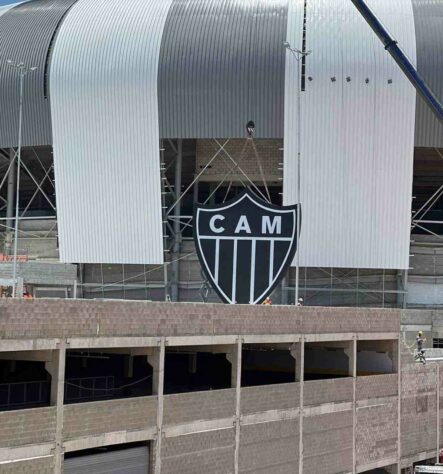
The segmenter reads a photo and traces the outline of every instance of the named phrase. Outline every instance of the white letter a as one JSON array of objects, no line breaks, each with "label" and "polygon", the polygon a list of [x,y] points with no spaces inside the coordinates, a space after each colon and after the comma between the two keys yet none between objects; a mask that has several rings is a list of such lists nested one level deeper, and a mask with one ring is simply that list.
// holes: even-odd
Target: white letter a
[{"label": "white letter a", "polygon": [[249,224],[247,219],[245,215],[241,215],[243,216],[240,216],[238,223],[234,232],[237,234],[241,231],[245,231],[246,233],[251,234],[251,232]]}]

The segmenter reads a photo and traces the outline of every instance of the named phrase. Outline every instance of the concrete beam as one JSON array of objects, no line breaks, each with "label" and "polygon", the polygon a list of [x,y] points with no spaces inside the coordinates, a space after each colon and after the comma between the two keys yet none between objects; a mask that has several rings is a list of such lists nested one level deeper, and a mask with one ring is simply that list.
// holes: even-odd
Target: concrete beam
[{"label": "concrete beam", "polygon": [[70,349],[80,349],[84,348],[87,349],[122,348],[130,348],[141,347],[145,348],[150,347],[157,347],[158,337],[77,337],[68,338],[67,342],[68,342]]},{"label": "concrete beam", "polygon": [[156,429],[146,429],[148,430],[132,431],[123,431],[106,433],[94,436],[88,436],[76,439],[65,441],[64,446],[64,451],[69,452],[100,447],[121,444],[145,441],[154,440],[156,433]]},{"label": "concrete beam", "polygon": [[16,352],[23,351],[46,350],[51,350],[56,349],[61,339],[57,338],[51,339],[46,338],[44,339],[0,339],[0,352]]},{"label": "concrete beam", "polygon": [[[54,448],[54,443],[45,443],[43,444],[38,444],[15,447],[4,447],[0,448],[0,464],[9,462],[18,460],[17,461],[29,458],[49,456],[52,456],[52,452]],[[1,473],[1,467],[0,470]]]},{"label": "concrete beam", "polygon": [[52,361],[53,355],[53,351],[47,350],[45,351],[39,350],[35,351],[24,351],[4,352],[0,352],[0,360],[30,361],[35,361],[48,362]]}]

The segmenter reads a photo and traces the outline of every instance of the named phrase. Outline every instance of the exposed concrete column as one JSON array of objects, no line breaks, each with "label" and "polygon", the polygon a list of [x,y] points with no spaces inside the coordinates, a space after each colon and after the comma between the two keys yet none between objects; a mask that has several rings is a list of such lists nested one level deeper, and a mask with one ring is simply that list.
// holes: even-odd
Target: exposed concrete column
[{"label": "exposed concrete column", "polygon": [[239,381],[241,377],[241,372],[239,377],[238,373],[239,363],[241,364],[241,360],[239,361],[238,345],[232,346],[231,352],[226,352],[226,359],[230,362],[231,366],[231,388],[236,388]]},{"label": "exposed concrete column", "polygon": [[401,342],[400,339],[398,339],[390,341],[390,346],[388,349],[388,355],[389,357],[392,361],[392,367],[393,373],[398,373],[400,370],[400,346]]},{"label": "exposed concrete column", "polygon": [[174,187],[176,200],[177,204],[174,209],[174,220],[173,225],[174,233],[173,258],[171,266],[171,301],[179,301],[179,271],[180,263],[178,259],[181,248],[181,226],[179,218],[181,211],[181,201],[179,201],[181,196],[182,178],[182,162],[183,158],[182,147],[182,139],[177,139],[177,152],[175,164],[175,180]]},{"label": "exposed concrete column", "polygon": [[64,452],[63,443],[63,424],[65,376],[66,358],[66,349],[67,345],[65,340],[62,340],[58,345],[58,349],[53,352],[52,361],[45,364],[46,370],[51,374],[51,392],[50,396],[51,400],[51,405],[56,405],[56,430],[55,437],[54,460],[54,474],[61,474],[63,471],[63,456]]},{"label": "exposed concrete column", "polygon": [[301,381],[303,377],[304,365],[304,361],[301,361],[304,357],[302,353],[304,350],[304,343],[303,345],[303,349],[301,342],[297,343],[292,344],[290,351],[290,355],[295,359],[295,378],[296,382],[301,382]]},{"label": "exposed concrete column", "polygon": [[301,335],[299,342],[293,344],[289,354],[294,358],[296,363],[295,374],[296,381],[300,383],[299,394],[299,474],[303,474],[303,429],[304,395],[304,371],[305,337]]},{"label": "exposed concrete column", "polygon": [[239,461],[240,441],[241,419],[241,389],[242,355],[242,339],[240,335],[237,341],[235,363],[235,367],[236,371],[235,373],[236,377],[235,381],[236,395],[235,425],[235,440],[234,463],[234,474],[239,474]]},{"label": "exposed concrete column", "polygon": [[154,474],[161,474],[161,452],[163,432],[163,418],[164,396],[164,379],[165,357],[165,346],[166,342],[164,337],[159,340],[159,345],[152,355],[148,355],[148,362],[153,368],[153,394],[157,394],[157,431],[155,443],[155,459]]},{"label": "exposed concrete column", "polygon": [[440,441],[440,363],[437,363],[436,380],[436,411],[437,409],[436,418],[436,426],[437,440],[437,444],[436,463],[439,463]]},{"label": "exposed concrete column", "polygon": [[199,183],[198,179],[197,179],[194,184],[193,189],[193,204],[197,204],[198,203],[199,189]]},{"label": "exposed concrete column", "polygon": [[352,339],[354,340],[347,342],[349,343],[345,343],[344,349],[344,353],[347,355],[348,359],[348,375],[355,378],[357,374],[357,352],[356,339]]},{"label": "exposed concrete column", "polygon": [[356,444],[357,422],[356,392],[357,368],[357,340],[355,336],[354,336],[353,340],[349,342],[348,347],[344,347],[344,351],[348,358],[348,375],[353,377],[353,432],[353,443],[352,466],[352,473],[355,474],[356,472],[356,465],[357,461],[356,456]]},{"label": "exposed concrete column", "polygon": [[[163,381],[159,379],[165,375],[161,373],[162,369],[164,372],[164,361],[165,360],[161,361],[161,342],[158,347],[153,350],[152,353],[147,355],[147,360],[149,364],[153,368],[152,383],[152,391],[153,395],[158,395],[160,392],[160,388],[163,394]],[[164,360],[164,353],[163,358]]]},{"label": "exposed concrete column", "polygon": [[402,395],[401,372],[401,337],[402,337],[400,333],[396,343],[397,350],[396,359],[396,363],[398,380],[397,382],[398,386],[397,409],[397,474],[401,474],[401,455],[402,457],[401,448],[401,401]]},{"label": "exposed concrete column", "polygon": [[[16,164],[15,162],[10,165],[8,174],[7,189],[7,205],[6,216],[8,219],[6,222],[7,228],[5,242],[5,253],[10,254],[10,250],[12,245],[13,238],[13,234],[14,222],[12,219],[14,216],[15,190],[16,182]],[[15,155],[15,151],[12,147],[9,152],[10,161],[13,162]]]}]

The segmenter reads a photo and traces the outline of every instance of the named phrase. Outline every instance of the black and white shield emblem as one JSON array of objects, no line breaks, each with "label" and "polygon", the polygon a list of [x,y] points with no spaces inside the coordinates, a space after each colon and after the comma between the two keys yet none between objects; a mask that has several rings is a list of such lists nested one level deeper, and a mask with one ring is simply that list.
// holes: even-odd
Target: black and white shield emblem
[{"label": "black and white shield emblem", "polygon": [[271,293],[282,277],[286,268],[292,261],[297,248],[296,230],[298,206],[278,206],[270,204],[260,199],[248,189],[236,198],[224,204],[215,206],[196,206],[194,213],[194,238],[197,251],[202,267],[213,288],[224,302],[229,303],[255,304],[260,303]]}]

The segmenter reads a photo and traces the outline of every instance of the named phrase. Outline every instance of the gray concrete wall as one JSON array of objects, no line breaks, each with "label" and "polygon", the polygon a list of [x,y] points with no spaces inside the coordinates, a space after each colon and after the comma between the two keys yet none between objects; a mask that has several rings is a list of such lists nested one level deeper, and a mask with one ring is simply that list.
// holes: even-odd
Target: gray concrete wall
[{"label": "gray concrete wall", "polygon": [[125,431],[132,432],[156,427],[157,405],[157,397],[144,397],[73,404],[64,406],[63,437],[66,440],[104,434],[105,433],[120,432]]},{"label": "gray concrete wall", "polygon": [[35,444],[40,444],[48,442],[52,442],[55,440],[56,418],[56,411],[55,407],[38,408],[23,410],[17,410],[4,412],[0,412],[0,449]]},{"label": "gray concrete wall", "polygon": [[353,468],[352,463],[353,439],[353,410],[347,410],[342,412],[306,417],[303,423],[303,444],[304,448],[303,465],[303,472],[307,473],[326,474],[331,474],[345,472],[352,472]]},{"label": "gray concrete wall", "polygon": [[361,332],[369,334],[374,333],[398,333],[400,325],[400,310],[369,309],[279,306],[263,306],[181,303],[140,302],[136,301],[51,300],[47,299],[21,300],[2,299],[0,303],[0,338],[48,338],[86,336],[94,337],[101,336],[115,337],[122,336],[184,336],[242,334],[259,334],[263,335],[308,333],[312,334]]},{"label": "gray concrete wall", "polygon": [[274,474],[298,472],[299,462],[299,419],[294,419],[275,422],[262,423],[257,425],[246,425],[242,427],[240,439],[240,449],[239,472],[243,474]]}]

